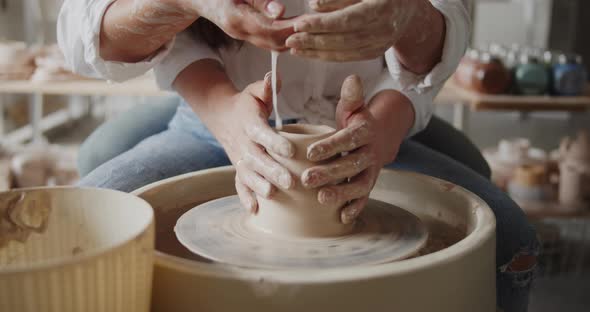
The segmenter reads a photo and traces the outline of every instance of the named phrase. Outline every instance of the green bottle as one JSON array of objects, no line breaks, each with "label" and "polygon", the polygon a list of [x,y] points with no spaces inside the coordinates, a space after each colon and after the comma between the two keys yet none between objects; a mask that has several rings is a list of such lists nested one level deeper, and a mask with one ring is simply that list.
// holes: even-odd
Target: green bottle
[{"label": "green bottle", "polygon": [[538,58],[536,58],[528,54],[523,54],[520,59],[520,63],[517,67],[515,72],[516,86],[517,93],[523,95],[541,95],[547,92],[549,84],[549,74],[545,65],[539,62]]}]

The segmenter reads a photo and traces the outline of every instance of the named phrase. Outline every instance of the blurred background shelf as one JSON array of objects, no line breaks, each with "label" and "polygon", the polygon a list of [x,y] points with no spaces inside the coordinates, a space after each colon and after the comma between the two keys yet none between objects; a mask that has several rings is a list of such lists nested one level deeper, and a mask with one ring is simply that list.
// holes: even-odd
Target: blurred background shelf
[{"label": "blurred background shelf", "polygon": [[[121,83],[116,83],[100,80],[93,80],[39,81],[22,80],[18,81],[0,81],[0,128],[2,141],[13,144],[22,143],[29,140],[35,141],[43,139],[43,132],[80,118],[90,111],[90,106],[93,102],[91,97],[98,96],[118,96],[137,97],[141,100],[150,97],[163,97],[172,95],[172,93],[160,90],[152,77],[146,75],[142,77]],[[3,107],[5,103],[6,95],[16,95],[14,94],[30,95],[29,108],[30,124],[4,134],[4,122]],[[70,96],[68,108],[43,116],[44,97],[48,95]]]},{"label": "blurred background shelf", "polygon": [[18,81],[0,81],[0,93],[13,94],[35,94],[58,95],[106,96],[137,96],[141,97],[156,96],[166,96],[171,94],[171,92],[162,91],[157,86],[153,78],[145,76],[121,83],[110,82],[101,80],[89,80],[49,81],[38,82],[26,80]]},{"label": "blurred background shelf", "polygon": [[496,112],[501,112],[512,111],[524,114],[534,112],[558,112],[585,113],[590,110],[590,83],[587,88],[584,96],[530,96],[508,95],[490,95],[480,94],[463,88],[457,85],[450,79],[445,85],[434,102],[440,105],[453,105],[453,125],[458,129],[468,132],[469,126],[470,112],[479,112],[483,111]]},{"label": "blurred background shelf", "polygon": [[502,95],[491,95],[481,94],[467,90],[458,86],[450,80],[445,86],[443,92],[454,95],[457,100],[461,101],[473,111],[511,110],[515,110],[524,112],[529,111],[584,111],[590,109],[590,83],[584,96],[549,96],[545,95],[541,96]]}]

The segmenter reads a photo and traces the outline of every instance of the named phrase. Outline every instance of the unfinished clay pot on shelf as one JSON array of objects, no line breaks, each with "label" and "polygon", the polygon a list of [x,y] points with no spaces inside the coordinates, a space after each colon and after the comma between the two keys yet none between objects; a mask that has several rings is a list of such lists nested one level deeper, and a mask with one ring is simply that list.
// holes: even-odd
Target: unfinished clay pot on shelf
[{"label": "unfinished clay pot on shelf", "polygon": [[508,194],[514,199],[518,201],[543,201],[554,200],[549,179],[548,167],[544,165],[523,165],[516,168],[514,176],[508,184]]},{"label": "unfinished clay pot on shelf", "polygon": [[560,165],[559,202],[570,210],[580,210],[590,208],[590,139],[587,132],[580,132],[576,139],[566,138],[561,142],[559,153]]},{"label": "unfinished clay pot on shelf", "polygon": [[24,80],[29,79],[35,69],[32,55],[28,50],[26,45],[24,42],[10,41],[4,41],[0,40],[0,80]]},{"label": "unfinished clay pot on shelf", "polygon": [[272,154],[270,155],[289,171],[296,180],[294,187],[288,190],[279,190],[269,199],[258,197],[259,209],[256,215],[249,214],[241,205],[236,195],[201,204],[179,218],[175,231],[180,242],[193,252],[216,261],[246,267],[274,269],[279,268],[335,267],[364,265],[387,262],[407,258],[418,253],[427,241],[428,231],[417,217],[406,211],[386,203],[373,200],[369,202],[363,214],[354,224],[344,225],[340,219],[341,205],[321,205],[318,200],[318,189],[305,189],[300,181],[301,175],[306,169],[326,162],[315,163],[307,160],[307,150],[310,145],[333,134],[335,130],[326,126],[298,125],[287,125],[279,133],[294,144],[296,153],[291,159]]},{"label": "unfinished clay pot on shelf", "polygon": [[512,139],[504,139],[500,141],[497,147],[487,148],[483,150],[483,156],[489,164],[492,172],[492,181],[502,189],[507,190],[509,184],[518,168],[522,166],[545,166],[548,162],[547,154],[543,150],[533,147],[528,139],[522,138],[516,138]]},{"label": "unfinished clay pot on shelf", "polygon": [[110,190],[66,188],[39,188],[17,190],[0,193],[0,311],[21,312],[54,311],[66,312],[95,311],[124,312],[149,312],[150,308],[154,239],[153,211],[148,203],[132,195]]}]

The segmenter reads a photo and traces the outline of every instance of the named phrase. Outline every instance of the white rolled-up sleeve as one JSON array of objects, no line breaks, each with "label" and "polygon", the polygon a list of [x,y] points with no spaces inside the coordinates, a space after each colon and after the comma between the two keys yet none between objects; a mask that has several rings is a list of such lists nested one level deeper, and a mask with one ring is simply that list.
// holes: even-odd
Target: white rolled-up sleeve
[{"label": "white rolled-up sleeve", "polygon": [[169,53],[155,66],[154,70],[158,86],[162,89],[173,91],[173,83],[180,72],[194,62],[204,59],[213,59],[223,64],[220,56],[218,52],[210,47],[204,42],[195,38],[189,31],[185,31],[177,35],[176,39]]},{"label": "white rolled-up sleeve", "polygon": [[470,20],[466,9],[460,0],[430,0],[433,5],[444,15],[446,24],[446,32],[441,61],[428,73],[423,75],[417,75],[404,68],[394,54],[393,48],[386,51],[385,58],[390,76],[392,80],[385,76],[381,76],[369,94],[374,95],[384,89],[395,89],[405,95],[412,103],[415,114],[414,124],[409,133],[410,136],[419,132],[425,128],[430,120],[434,110],[433,103],[434,99],[443,86],[445,82],[455,71],[467,47],[470,33]]},{"label": "white rolled-up sleeve", "polygon": [[174,39],[168,42],[157,51],[142,61],[130,63],[107,61],[100,56],[100,34],[103,17],[107,9],[115,0],[65,0],[59,13],[57,28],[58,43],[65,57],[68,68],[78,74],[89,77],[118,81],[124,81],[144,74],[152,68],[168,55],[174,44]]}]

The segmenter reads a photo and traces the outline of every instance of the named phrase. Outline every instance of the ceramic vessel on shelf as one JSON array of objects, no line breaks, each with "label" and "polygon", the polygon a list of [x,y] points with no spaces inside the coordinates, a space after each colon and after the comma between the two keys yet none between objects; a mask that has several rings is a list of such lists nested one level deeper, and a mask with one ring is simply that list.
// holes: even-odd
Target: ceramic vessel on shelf
[{"label": "ceramic vessel on shelf", "polygon": [[537,58],[529,54],[521,54],[520,63],[515,72],[515,84],[517,92],[522,95],[541,95],[546,93],[549,85],[549,75],[546,66],[540,62]]},{"label": "ceramic vessel on shelf", "polygon": [[558,55],[556,52],[552,51],[545,51],[543,54],[543,62],[547,70],[549,80],[548,81],[548,88],[547,92],[552,95],[556,94],[555,93],[554,86],[554,67],[556,63],[557,65],[557,59]]},{"label": "ceramic vessel on shelf", "polygon": [[4,41],[0,41],[0,80],[24,80],[29,79],[35,69],[32,55],[28,50],[24,42]]},{"label": "ceramic vessel on shelf", "polygon": [[483,151],[483,154],[490,166],[492,171],[492,181],[502,189],[507,189],[509,182],[514,175],[517,168],[521,166],[532,165],[545,165],[547,161],[547,156],[545,152],[537,148],[531,147],[530,140],[523,138],[501,140],[497,147],[488,148]]},{"label": "ceramic vessel on shelf", "polygon": [[560,173],[559,202],[574,210],[586,209],[590,208],[590,140],[587,132],[580,132],[575,139],[567,138],[563,139],[560,146]]},{"label": "ceramic vessel on shelf", "polygon": [[28,50],[26,45],[24,42],[10,41],[0,41],[0,64],[21,65],[32,65],[33,57]]},{"label": "ceramic vessel on shelf", "polygon": [[479,93],[490,94],[500,94],[506,92],[510,84],[511,79],[510,72],[504,66],[499,57],[495,56],[488,52],[482,52],[475,50],[470,50],[461,63],[456,75],[456,80],[460,86]]},{"label": "ceramic vessel on shelf", "polygon": [[567,96],[577,96],[583,94],[586,87],[588,78],[586,69],[580,56],[561,54],[558,58],[558,63],[553,66],[553,82],[552,89],[556,95]]},{"label": "ceramic vessel on shelf", "polygon": [[541,201],[550,200],[552,196],[551,184],[549,183],[548,170],[546,166],[538,164],[540,165],[522,165],[517,168],[514,175],[508,184],[508,192],[513,199],[525,201]]},{"label": "ceramic vessel on shelf", "polygon": [[473,78],[475,74],[476,67],[479,62],[479,51],[475,49],[469,49],[465,55],[461,60],[459,65],[454,75],[453,76],[456,83],[460,86],[466,89],[471,90],[474,88],[473,83],[474,83]]}]

